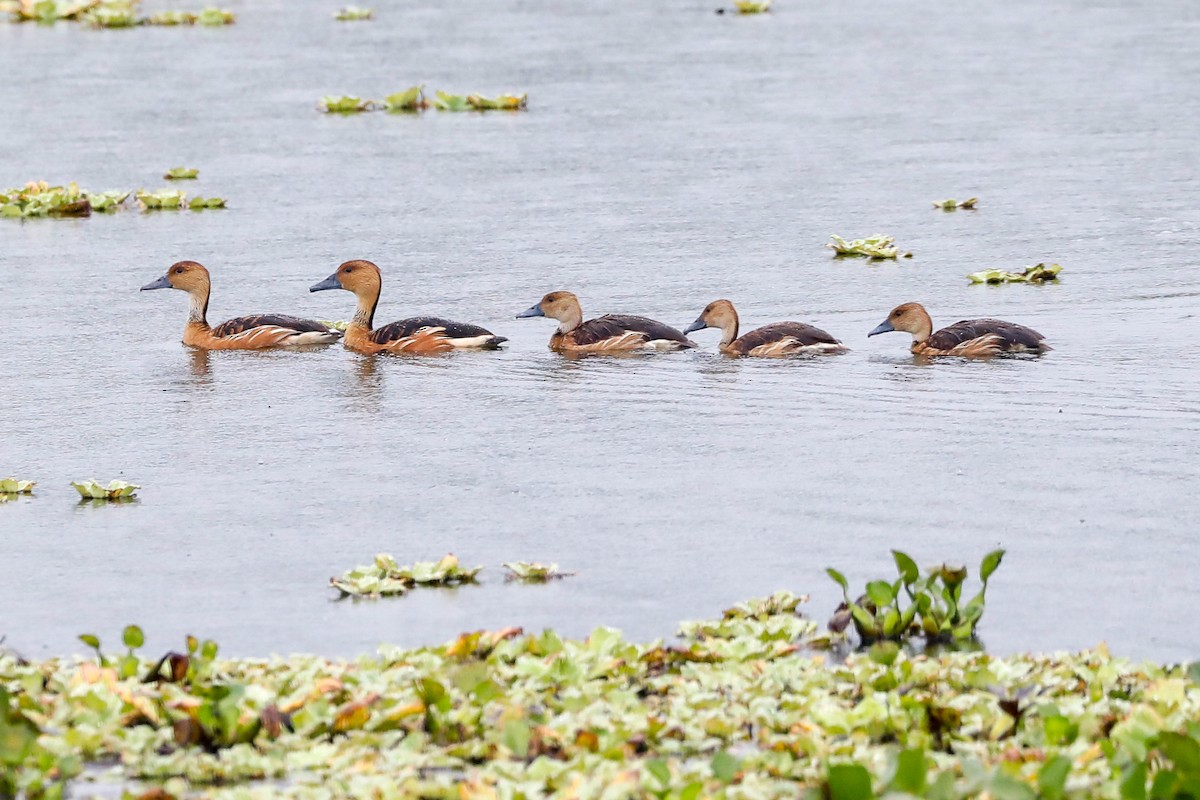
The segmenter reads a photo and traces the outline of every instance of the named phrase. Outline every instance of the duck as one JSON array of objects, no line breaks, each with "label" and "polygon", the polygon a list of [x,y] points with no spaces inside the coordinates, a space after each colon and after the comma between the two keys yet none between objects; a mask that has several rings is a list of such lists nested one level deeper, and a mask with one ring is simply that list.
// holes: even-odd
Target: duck
[{"label": "duck", "polygon": [[357,259],[343,262],[333,274],[310,288],[310,292],[341,289],[354,293],[357,299],[357,309],[345,332],[344,344],[348,349],[365,354],[389,353],[430,354],[450,352],[459,349],[496,349],[508,339],[477,325],[456,322],[433,316],[411,317],[387,324],[377,329],[373,328],[375,311],[381,294],[382,278],[380,268],[369,260]]},{"label": "duck", "polygon": [[584,321],[580,302],[575,294],[567,291],[555,291],[545,295],[538,303],[516,316],[519,318],[547,317],[559,321],[559,327],[550,339],[549,349],[561,352],[599,352],[672,351],[697,347],[696,343],[690,340],[680,331],[666,324],[645,317],[629,315],[607,315]]},{"label": "duck", "polygon": [[730,356],[778,357],[800,354],[833,354],[847,352],[848,348],[825,331],[805,323],[790,321],[773,323],[753,330],[739,337],[739,317],[733,304],[726,298],[709,303],[697,319],[682,332],[686,334],[707,328],[719,328],[723,334],[719,344],[719,351]]},{"label": "duck", "polygon": [[972,358],[987,358],[1003,353],[1043,353],[1051,350],[1043,335],[1026,326],[996,319],[963,320],[934,332],[931,317],[920,303],[908,302],[894,308],[883,322],[871,331],[867,337],[898,330],[912,334],[911,353],[921,356],[956,356]]},{"label": "duck", "polygon": [[185,260],[172,264],[161,278],[141,287],[141,291],[164,289],[175,289],[187,292],[190,296],[190,310],[183,337],[183,344],[206,350],[256,350],[279,347],[328,344],[341,339],[341,333],[320,322],[282,314],[261,314],[232,318],[212,328],[206,319],[211,287],[210,272],[198,262]]}]

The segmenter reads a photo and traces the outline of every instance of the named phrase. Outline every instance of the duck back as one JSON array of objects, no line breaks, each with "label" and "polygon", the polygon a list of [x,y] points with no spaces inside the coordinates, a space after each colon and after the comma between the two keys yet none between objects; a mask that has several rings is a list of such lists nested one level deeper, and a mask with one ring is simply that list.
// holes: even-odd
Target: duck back
[{"label": "duck back", "polygon": [[288,315],[272,314],[260,314],[233,318],[216,326],[211,330],[214,336],[220,338],[228,337],[243,333],[254,328],[271,326],[293,330],[299,332],[330,333],[331,329],[321,323]]},{"label": "duck back", "polygon": [[930,335],[924,344],[928,347],[940,351],[951,351],[958,347],[974,340],[990,337],[998,344],[1001,351],[1020,351],[1025,350],[1038,352],[1050,349],[1041,334],[1031,328],[1018,324],[996,319],[978,319],[976,320],[963,320],[941,329]]},{"label": "duck back", "polygon": [[642,334],[644,342],[663,340],[677,342],[684,347],[691,347],[695,346],[682,332],[666,324],[644,317],[632,315],[607,315],[583,322],[579,327],[569,333],[575,343],[582,346],[593,345],[633,333]]},{"label": "duck back", "polygon": [[452,339],[482,337],[492,337],[491,332],[480,326],[448,320],[432,316],[421,316],[396,321],[383,326],[371,332],[370,340],[378,344],[383,344],[411,336],[423,328],[443,328],[445,338]]},{"label": "duck back", "polygon": [[759,347],[772,345],[787,340],[795,341],[794,348],[798,350],[805,348],[817,348],[825,345],[824,349],[837,348],[841,343],[825,331],[805,323],[787,321],[769,324],[748,332],[731,343],[730,347],[742,354],[747,354]]}]

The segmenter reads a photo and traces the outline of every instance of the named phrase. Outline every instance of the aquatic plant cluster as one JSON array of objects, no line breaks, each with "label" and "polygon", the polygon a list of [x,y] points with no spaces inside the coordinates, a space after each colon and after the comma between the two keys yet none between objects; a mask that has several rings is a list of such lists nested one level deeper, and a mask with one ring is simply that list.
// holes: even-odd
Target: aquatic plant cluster
[{"label": "aquatic plant cluster", "polygon": [[1009,283],[1035,283],[1056,282],[1062,269],[1061,265],[1040,263],[1033,266],[1027,267],[1020,272],[1014,272],[998,269],[986,270],[969,274],[968,279],[973,283],[986,283],[990,284]]},{"label": "aquatic plant cluster", "polygon": [[414,112],[432,108],[442,111],[477,111],[500,110],[515,111],[528,109],[528,94],[508,94],[491,97],[478,94],[457,95],[437,90],[432,98],[425,95],[423,86],[413,86],[404,91],[390,95],[381,100],[370,100],[355,96],[324,96],[318,107],[322,112],[346,115],[371,111]]},{"label": "aquatic plant cluster", "polygon": [[677,642],[632,643],[610,628],[598,628],[581,640],[513,628],[467,633],[442,646],[410,649],[383,646],[376,656],[344,661],[305,656],[267,659],[219,659],[217,644],[188,637],[185,648],[150,659],[139,655],[145,637],[135,625],[124,629],[124,653],[107,655],[96,636],[81,637],[97,657],[31,661],[0,652],[0,796],[57,796],[88,767],[88,781],[137,780],[161,785],[151,797],[181,797],[204,785],[206,797],[534,798],[543,796],[665,798],[869,798],[882,795],[951,798],[1195,797],[1200,775],[1200,671],[1113,659],[1104,647],[1074,655],[996,657],[981,653],[872,653],[833,659],[817,651],[837,641],[798,611],[807,598],[781,592],[728,609],[717,619],[682,623]]},{"label": "aquatic plant cluster", "polygon": [[[125,206],[128,199],[133,195],[140,210],[176,210],[186,208],[192,210],[224,208],[227,202],[222,198],[194,196],[189,199],[184,192],[170,189],[151,191],[146,190],[93,192],[79,187],[74,181],[64,186],[51,186],[46,181],[28,182],[22,187],[0,191],[0,217],[13,218],[50,217],[75,217],[88,216],[94,212],[113,212]],[[197,178],[197,171],[178,168],[167,173],[166,178],[172,180]]]},{"label": "aquatic plant cluster", "polygon": [[230,11],[210,6],[196,12],[170,11],[145,15],[140,12],[140,0],[0,0],[0,13],[6,13],[12,22],[35,22],[41,24],[53,24],[59,21],[74,21],[96,28],[127,28],[145,25],[162,26],[198,25],[207,26],[223,26],[235,23],[235,15]]}]

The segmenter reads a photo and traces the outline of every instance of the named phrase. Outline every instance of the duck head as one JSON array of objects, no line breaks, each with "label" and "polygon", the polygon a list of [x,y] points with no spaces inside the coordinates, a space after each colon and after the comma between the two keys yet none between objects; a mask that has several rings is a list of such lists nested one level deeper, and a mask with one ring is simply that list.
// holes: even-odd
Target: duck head
[{"label": "duck head", "polygon": [[359,259],[344,262],[334,273],[322,281],[310,287],[310,292],[314,292],[334,289],[343,289],[361,295],[378,294],[381,287],[381,274],[379,268],[372,262]]},{"label": "duck head", "polygon": [[915,342],[924,342],[932,332],[932,321],[924,307],[918,303],[910,302],[898,306],[891,311],[886,319],[869,333],[868,337],[883,333],[897,331],[910,333]]},{"label": "duck head", "polygon": [[724,330],[732,326],[736,329],[738,322],[738,315],[733,305],[729,300],[721,299],[708,304],[696,320],[682,332],[686,334],[707,328],[716,328]]},{"label": "duck head", "polygon": [[209,290],[210,282],[209,273],[205,267],[194,261],[179,261],[172,265],[162,277],[141,287],[141,291],[161,289],[176,289],[186,291],[190,293],[205,293]]},{"label": "duck head", "polygon": [[559,321],[561,331],[571,330],[582,322],[582,316],[581,307],[577,297],[573,293],[565,291],[555,291],[546,295],[535,305],[517,315],[517,318],[548,317]]}]

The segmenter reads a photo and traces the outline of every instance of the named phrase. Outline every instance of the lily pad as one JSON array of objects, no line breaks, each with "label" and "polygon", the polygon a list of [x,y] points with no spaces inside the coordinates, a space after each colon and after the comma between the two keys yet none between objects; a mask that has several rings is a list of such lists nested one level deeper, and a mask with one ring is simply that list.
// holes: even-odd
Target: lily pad
[{"label": "lily pad", "polygon": [[575,573],[560,571],[556,563],[545,564],[537,562],[514,561],[516,562],[506,562],[502,565],[509,571],[505,580],[518,580],[533,583],[540,583],[563,578],[574,575]]},{"label": "lily pad", "polygon": [[36,485],[34,481],[24,480],[9,477],[0,479],[0,494],[28,494],[32,493],[32,489]]},{"label": "lily pad", "polygon": [[[901,256],[901,251],[894,244],[894,237],[876,234],[875,236],[861,239],[848,240],[836,235],[830,235],[831,242],[825,246],[834,250],[838,256],[857,256],[866,257],[873,260],[896,259]],[[902,257],[912,258],[911,252],[905,252]]]},{"label": "lily pad", "polygon": [[1062,269],[1061,265],[1040,263],[1026,268],[1020,272],[1012,272],[999,269],[986,270],[966,275],[972,283],[986,283],[990,284],[1011,283],[1042,283],[1058,280],[1058,276]]},{"label": "lily pad", "polygon": [[115,499],[132,497],[141,486],[114,479],[106,486],[94,480],[89,480],[73,482],[71,484],[79,493],[82,499]]},{"label": "lily pad", "polygon": [[390,554],[378,554],[372,564],[359,566],[338,577],[330,578],[330,584],[344,596],[373,597],[402,595],[415,586],[456,586],[475,582],[482,567],[463,568],[452,553],[435,562],[417,562],[411,565],[400,566]]},{"label": "lily pad", "polygon": [[369,8],[365,8],[351,5],[338,10],[334,14],[334,18],[339,21],[358,21],[369,20],[373,18],[373,10]]},{"label": "lily pad", "polygon": [[168,170],[163,176],[164,179],[171,180],[186,180],[197,179],[199,174],[199,170],[195,168],[176,167]]}]

